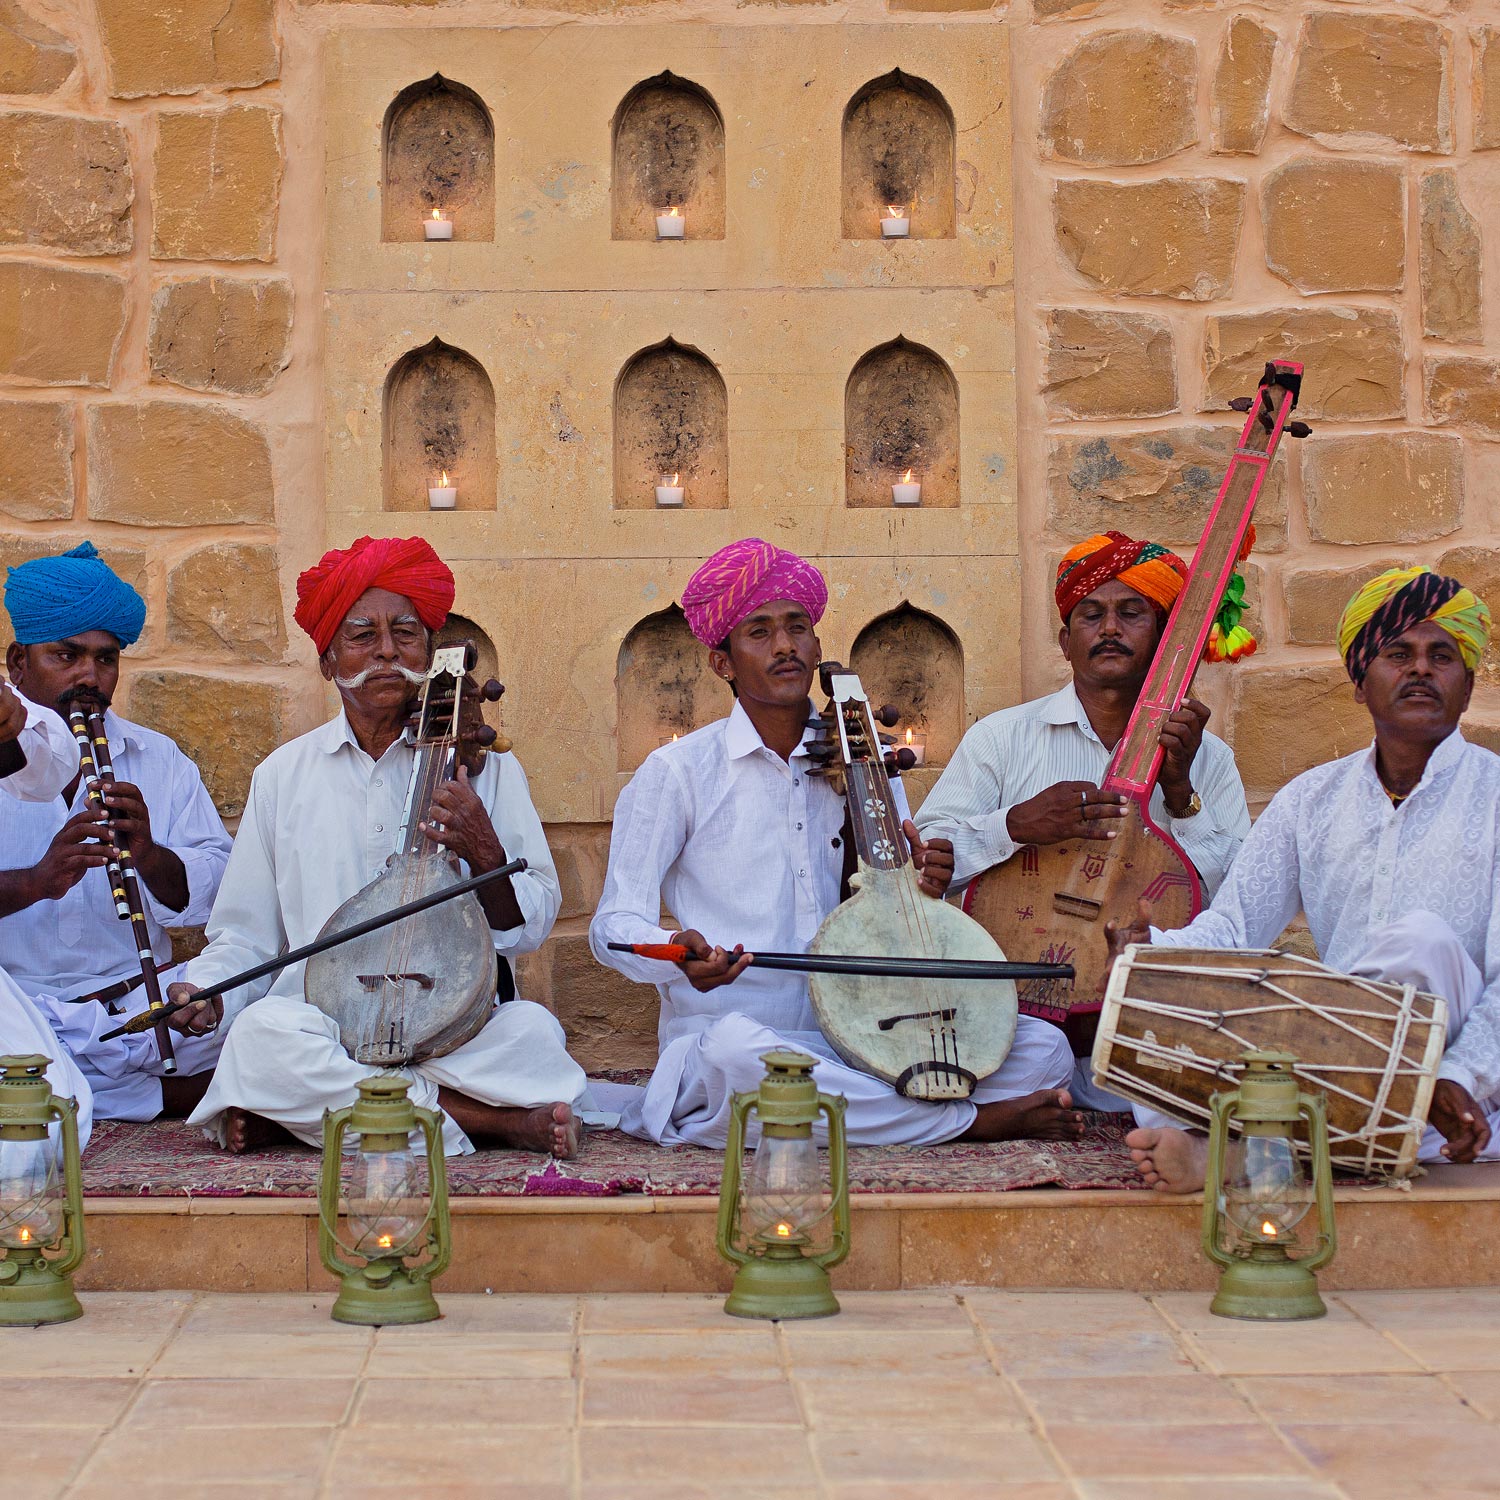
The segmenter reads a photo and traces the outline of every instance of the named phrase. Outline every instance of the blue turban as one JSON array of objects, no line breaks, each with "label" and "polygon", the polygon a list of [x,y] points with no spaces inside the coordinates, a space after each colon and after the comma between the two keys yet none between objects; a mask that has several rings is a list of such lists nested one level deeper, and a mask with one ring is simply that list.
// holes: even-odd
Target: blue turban
[{"label": "blue turban", "polygon": [[145,624],[146,607],[141,595],[102,561],[93,545],[88,540],[59,556],[38,558],[8,569],[4,598],[18,644],[25,645],[62,640],[94,630],[106,630],[127,647],[137,641]]}]

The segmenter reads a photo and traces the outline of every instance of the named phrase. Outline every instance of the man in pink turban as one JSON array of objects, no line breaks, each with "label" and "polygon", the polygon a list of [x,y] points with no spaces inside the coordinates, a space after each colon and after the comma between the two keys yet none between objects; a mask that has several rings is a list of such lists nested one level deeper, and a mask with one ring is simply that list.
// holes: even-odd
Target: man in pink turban
[{"label": "man in pink turban", "polygon": [[[811,563],[757,538],[723,548],[694,573],[681,597],[689,629],[707,646],[710,670],[731,685],[737,699],[729,715],[650,754],[616,803],[608,874],[589,937],[596,958],[636,981],[656,984],[662,1001],[659,1062],[645,1088],[613,1087],[624,1130],[666,1144],[685,1142],[723,1148],[734,1093],[756,1087],[769,1049],[790,1047],[816,1056],[819,1087],[845,1097],[850,1142],[919,1144],[960,1138],[1074,1137],[1082,1125],[1063,1088],[1073,1067],[1063,1034],[1041,1021],[1021,1017],[1010,1054],[999,1070],[978,1081],[972,1100],[933,1102],[908,1097],[842,1060],[816,1026],[805,976],[755,965],[754,952],[805,951],[824,919],[841,902],[846,864],[845,806],[808,755],[811,686],[822,653],[816,630],[829,598],[824,578]],[[952,845],[943,839],[919,840],[898,779],[892,792],[924,893],[940,899],[952,878]],[[676,964],[610,946],[672,943],[689,955]],[[663,906],[672,913],[673,929],[660,925]]]},{"label": "man in pink turban", "polygon": [[[425,819],[414,826],[406,802],[417,755],[406,722],[432,659],[434,630],[443,625],[454,598],[454,576],[423,539],[361,540],[345,551],[333,551],[298,579],[297,619],[318,646],[320,671],[340,691],[341,712],[327,724],[275,750],[254,772],[239,833],[207,930],[210,944],[171,991],[175,1001],[315,938],[335,911],[377,876],[397,849],[439,846],[471,873],[491,871],[519,856],[529,868],[489,883],[478,893],[496,953],[497,1001],[480,1033],[451,1052],[410,1065],[413,1102],[443,1111],[445,1150],[471,1152],[476,1142],[570,1157],[577,1149],[586,1077],[567,1053],[562,1029],[547,1009],[515,997],[513,959],[542,945],[560,909],[560,885],[523,771],[513,755],[479,750],[477,709],[460,743],[459,764],[431,797]],[[323,1112],[354,1101],[359,1080],[376,1070],[345,1052],[334,1020],[304,999],[303,964],[199,1006],[226,1010],[232,1022],[210,1088],[190,1119],[232,1152],[249,1150],[290,1134],[312,1145],[320,1142]]]}]

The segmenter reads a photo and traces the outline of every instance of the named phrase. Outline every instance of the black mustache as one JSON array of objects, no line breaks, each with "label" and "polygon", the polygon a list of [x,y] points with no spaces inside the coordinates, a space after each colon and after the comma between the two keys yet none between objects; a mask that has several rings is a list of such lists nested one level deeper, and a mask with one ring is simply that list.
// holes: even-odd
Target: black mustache
[{"label": "black mustache", "polygon": [[110,706],[111,699],[94,689],[78,687],[65,690],[58,696],[57,703],[60,708],[67,708],[77,705],[94,705],[102,709]]},{"label": "black mustache", "polygon": [[1091,648],[1089,654],[1091,658],[1107,652],[1112,652],[1127,656],[1133,656],[1135,652],[1123,644],[1115,641],[1104,641]]}]

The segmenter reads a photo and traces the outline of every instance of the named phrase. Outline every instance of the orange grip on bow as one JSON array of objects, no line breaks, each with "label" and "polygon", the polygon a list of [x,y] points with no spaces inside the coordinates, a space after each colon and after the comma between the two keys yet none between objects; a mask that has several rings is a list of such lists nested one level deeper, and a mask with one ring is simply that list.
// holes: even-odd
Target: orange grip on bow
[{"label": "orange grip on bow", "polygon": [[672,943],[662,944],[658,943],[622,944],[612,943],[607,946],[614,951],[628,951],[645,958],[676,963],[680,963],[692,957],[692,951],[684,945]]}]

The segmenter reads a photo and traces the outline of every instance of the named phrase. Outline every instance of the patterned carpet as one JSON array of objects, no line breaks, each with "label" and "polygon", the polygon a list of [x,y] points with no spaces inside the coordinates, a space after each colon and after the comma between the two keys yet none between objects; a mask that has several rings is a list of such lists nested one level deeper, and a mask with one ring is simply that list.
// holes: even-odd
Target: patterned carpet
[{"label": "patterned carpet", "polygon": [[[1078,1143],[1016,1142],[915,1147],[862,1147],[849,1150],[852,1193],[994,1192],[1040,1187],[1119,1189],[1141,1186],[1122,1143],[1129,1116],[1092,1114],[1085,1139]],[[181,1121],[144,1124],[105,1122],[97,1124],[84,1159],[85,1192],[92,1196],[315,1196],[320,1155],[310,1148],[290,1146],[237,1157],[226,1155]],[[611,1131],[590,1132],[577,1159],[564,1163],[517,1151],[484,1151],[448,1162],[450,1192],[455,1196],[516,1196],[601,1197],[629,1194],[710,1196],[718,1193],[722,1159],[718,1152],[692,1146],[660,1147]]]}]

